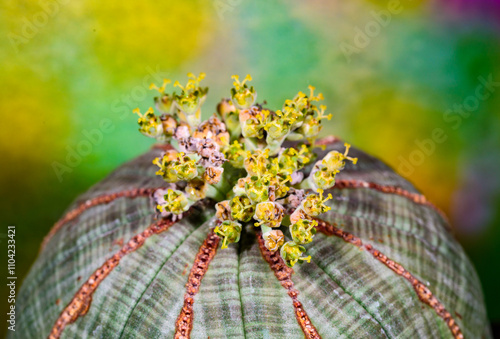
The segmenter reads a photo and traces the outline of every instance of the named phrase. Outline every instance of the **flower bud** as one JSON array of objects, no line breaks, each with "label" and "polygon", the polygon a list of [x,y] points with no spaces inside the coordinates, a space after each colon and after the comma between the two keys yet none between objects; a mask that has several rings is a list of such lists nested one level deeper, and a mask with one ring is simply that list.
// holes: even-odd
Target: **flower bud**
[{"label": "flower bud", "polygon": [[224,121],[229,131],[237,130],[240,124],[239,119],[239,112],[238,110],[229,99],[224,99],[217,105],[217,111]]},{"label": "flower bud", "polygon": [[227,220],[218,225],[213,232],[223,238],[221,249],[224,249],[228,247],[228,244],[238,242],[240,238],[242,227],[240,223],[233,221]]},{"label": "flower bud", "polygon": [[290,222],[293,224],[297,223],[299,220],[306,219],[311,219],[311,217],[301,208],[296,208],[294,212],[290,215]]},{"label": "flower bud", "polygon": [[189,138],[190,136],[190,131],[189,126],[187,123],[183,122],[184,123],[179,124],[177,128],[176,129],[174,136],[177,139]]},{"label": "flower bud", "polygon": [[248,197],[244,196],[237,196],[232,199],[230,203],[231,213],[232,218],[244,222],[250,221],[254,213],[255,209],[254,205],[253,205]]},{"label": "flower bud", "polygon": [[263,225],[270,227],[279,227],[283,219],[284,213],[284,209],[282,205],[278,203],[269,201],[261,202],[256,205],[254,218],[260,222],[254,224],[256,227]]},{"label": "flower bud", "polygon": [[215,116],[213,116],[199,125],[195,131],[192,136],[200,139],[211,139],[215,142],[220,146],[228,146],[230,137],[227,131],[226,126],[222,121]]},{"label": "flower bud", "polygon": [[196,145],[196,150],[198,154],[202,157],[206,158],[210,158],[211,156],[214,152],[218,152],[220,148],[219,146],[214,140],[210,139],[199,139],[199,141]]},{"label": "flower bud", "polygon": [[198,151],[199,144],[202,140],[190,136],[186,138],[181,138],[177,139],[179,147],[180,152],[190,153],[194,153]]},{"label": "flower bud", "polygon": [[278,230],[272,230],[263,234],[263,237],[265,241],[265,245],[267,249],[273,252],[277,251],[284,243],[284,235],[282,231]]},{"label": "flower bud", "polygon": [[317,136],[320,132],[322,128],[322,126],[320,120],[316,119],[312,116],[307,116],[304,121],[300,128],[296,131],[301,134],[306,138],[313,138]]},{"label": "flower bud", "polygon": [[245,187],[246,183],[249,182],[250,182],[250,177],[246,177],[244,178],[239,178],[236,184],[236,185],[233,186],[233,191],[236,196],[238,196],[245,195],[246,192]]},{"label": "flower bud", "polygon": [[154,99],[156,108],[161,112],[165,114],[173,114],[175,111],[175,100],[173,96],[168,94],[164,94],[159,97],[155,97]]},{"label": "flower bud", "polygon": [[285,202],[294,208],[298,208],[305,197],[305,191],[301,189],[299,189],[291,188],[287,198]]},{"label": "flower bud", "polygon": [[161,205],[157,205],[157,208],[161,211],[159,212],[164,212],[168,213],[169,212],[173,214],[181,214],[189,209],[189,203],[188,199],[183,192],[178,190],[168,189],[166,194],[164,196],[165,204]]},{"label": "flower bud", "polygon": [[237,109],[229,99],[225,98],[223,98],[219,103],[217,106],[217,112],[225,121],[227,117],[227,116],[237,111]]},{"label": "flower bud", "polygon": [[216,218],[222,222],[223,221],[228,220],[232,220],[230,204],[230,200],[225,200],[220,202],[215,205],[216,209]]},{"label": "flower bud", "polygon": [[203,175],[203,179],[208,183],[212,185],[217,184],[221,180],[224,169],[221,167],[207,167]]},{"label": "flower bud", "polygon": [[192,179],[187,185],[185,190],[191,200],[195,201],[203,199],[206,196],[207,184],[206,182],[200,179]]},{"label": "flower bud", "polygon": [[161,116],[160,115],[160,119],[162,124],[163,132],[166,137],[172,137],[175,133],[177,127],[177,123],[175,119],[170,115],[165,115],[165,114]]},{"label": "flower bud", "polygon": [[302,255],[307,250],[302,246],[291,241],[287,242],[281,247],[280,254],[283,259],[287,265],[287,266],[292,267],[299,261],[305,261],[310,262],[311,256],[306,257],[302,257]]},{"label": "flower bud", "polygon": [[314,234],[316,234],[316,226],[318,225],[317,221],[313,220],[305,219],[301,219],[295,223],[290,226],[290,232],[292,236],[293,241],[298,244],[307,244],[312,242]]}]

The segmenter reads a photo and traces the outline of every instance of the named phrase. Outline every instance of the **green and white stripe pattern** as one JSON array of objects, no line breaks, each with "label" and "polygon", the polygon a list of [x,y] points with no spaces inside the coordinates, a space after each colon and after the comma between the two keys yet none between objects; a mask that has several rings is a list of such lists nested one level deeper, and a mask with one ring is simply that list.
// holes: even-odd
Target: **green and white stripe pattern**
[{"label": "green and white stripe pattern", "polygon": [[[453,338],[449,328],[433,309],[420,301],[410,283],[378,261],[370,254],[339,238],[318,233],[307,251],[312,257],[311,262],[295,266],[292,278],[304,309],[323,338]],[[329,191],[334,197],[327,202],[333,209],[321,218],[360,238],[403,266],[426,285],[452,315],[466,338],[491,338],[480,285],[473,267],[460,246],[447,229],[446,222],[435,210],[398,195],[379,192],[370,188],[334,189]],[[173,338],[176,321],[184,301],[185,285],[196,254],[211,228],[215,227],[214,209],[204,208],[174,224],[167,231],[149,238],[141,248],[125,257],[97,289],[88,313],[65,328],[62,338]],[[106,205],[96,206],[64,225],[43,250],[22,285],[16,305],[18,327],[9,337],[26,339],[47,337],[60,313],[83,283],[100,265],[122,246],[120,240],[126,241],[155,222],[156,214],[149,197],[120,198]],[[292,301],[260,253],[253,226],[246,226],[240,242],[224,250],[219,249],[202,281],[199,293],[194,298],[194,320],[191,338],[304,338],[303,333],[295,317]],[[69,210],[86,200],[103,194],[141,187],[160,187],[164,184],[151,161],[160,154],[161,150],[153,150],[122,166],[75,201]],[[356,166],[349,165],[337,176],[337,180],[358,180],[399,187],[412,192],[417,192],[410,184],[381,162],[357,150],[353,150],[352,155],[360,158]],[[328,146],[326,151],[344,149],[341,142]]]}]

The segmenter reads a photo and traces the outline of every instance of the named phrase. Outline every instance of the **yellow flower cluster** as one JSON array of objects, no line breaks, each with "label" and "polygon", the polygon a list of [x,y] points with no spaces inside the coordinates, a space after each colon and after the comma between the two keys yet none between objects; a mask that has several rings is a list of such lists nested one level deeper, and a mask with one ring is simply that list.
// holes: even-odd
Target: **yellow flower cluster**
[{"label": "yellow flower cluster", "polygon": [[[196,75],[189,73],[185,87],[176,81],[173,86],[180,89],[180,93],[166,93],[166,87],[172,82],[166,78],[161,86],[151,85],[160,95],[154,99],[159,116],[150,107],[143,115],[137,108],[139,130],[142,134],[170,144],[176,149],[167,151],[152,161],[158,168],[156,174],[161,176],[172,188],[156,191],[154,197],[159,212],[164,216],[178,216],[188,210],[196,201],[206,198],[214,199],[218,223],[214,232],[223,238],[222,248],[239,241],[245,224],[250,223],[260,228],[267,248],[271,251],[278,251],[287,265],[292,266],[299,262],[309,261],[311,257],[305,257],[305,245],[311,243],[316,232],[317,223],[314,218],[330,210],[326,203],[333,196],[323,197],[323,190],[334,186],[336,174],[344,168],[346,159],[356,164],[357,159],[348,156],[349,144],[344,154],[334,151],[314,163],[317,156],[314,152],[315,140],[322,129],[322,120],[331,118],[324,105],[316,106],[317,101],[323,100],[322,94],[314,94],[314,87],[309,87],[309,96],[300,91],[293,99],[286,100],[279,110],[273,111],[257,103],[257,92],[249,83],[252,79],[248,74],[242,82],[235,75],[229,98],[222,99],[217,106],[217,113],[205,121],[201,121],[201,109],[209,89],[199,86],[206,74]],[[282,227],[288,227],[292,239],[286,242]],[[305,192],[316,190],[318,194]]]}]

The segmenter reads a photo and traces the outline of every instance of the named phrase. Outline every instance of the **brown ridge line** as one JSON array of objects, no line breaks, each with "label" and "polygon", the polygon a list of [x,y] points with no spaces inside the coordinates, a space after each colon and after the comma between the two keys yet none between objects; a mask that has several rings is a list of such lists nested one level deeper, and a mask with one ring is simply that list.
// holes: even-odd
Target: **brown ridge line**
[{"label": "brown ridge line", "polygon": [[260,250],[262,255],[273,271],[276,277],[284,288],[288,291],[288,294],[292,299],[296,318],[304,334],[307,339],[321,339],[321,337],[317,330],[312,323],[298,298],[299,292],[294,288],[294,284],[291,278],[294,269],[287,267],[278,252],[279,251],[272,252],[265,247],[265,242],[260,231],[257,235]]},{"label": "brown ridge line", "polygon": [[318,223],[317,230],[328,236],[336,236],[362,249],[366,249],[373,257],[389,268],[394,272],[409,281],[417,294],[418,298],[424,303],[431,307],[445,322],[456,339],[463,339],[464,337],[460,328],[452,316],[433,294],[427,286],[415,277],[400,264],[392,260],[369,244],[363,244],[361,239],[345,231],[340,229],[321,219],[315,219]]},{"label": "brown ridge line", "polygon": [[[71,301],[63,310],[56,321],[48,337],[50,339],[58,339],[66,326],[76,321],[80,316],[84,316],[90,307],[92,300],[92,296],[100,284],[113,270],[124,256],[137,250],[144,244],[145,240],[153,235],[163,232],[170,228],[175,222],[170,219],[162,219],[150,225],[142,232],[134,236],[117,252],[92,274],[76,293]],[[184,214],[184,216],[191,213],[192,209]]]},{"label": "brown ridge line", "polygon": [[184,295],[184,303],[176,322],[174,339],[189,339],[193,324],[194,312],[193,307],[194,301],[194,297],[198,292],[203,278],[208,269],[210,263],[217,251],[220,238],[215,234],[213,229],[212,229],[203,243],[200,247],[190,272],[186,286],[186,291]]},{"label": "brown ridge line", "polygon": [[70,221],[75,219],[79,216],[85,211],[93,207],[104,204],[107,204],[119,198],[125,197],[130,198],[135,198],[141,196],[146,196],[150,195],[159,188],[133,188],[135,189],[126,190],[118,192],[106,194],[101,195],[88,200],[80,204],[75,208],[66,213],[60,220],[56,222],[52,228],[43,240],[40,250],[40,252],[44,249],[53,236],[62,228],[64,224]]},{"label": "brown ridge line", "polygon": [[368,188],[376,190],[385,193],[393,194],[401,196],[406,198],[418,204],[424,205],[430,207],[436,211],[447,221],[448,219],[445,213],[443,212],[423,195],[422,194],[410,192],[399,187],[382,185],[375,183],[356,180],[336,180],[334,185],[332,189],[366,188]]}]

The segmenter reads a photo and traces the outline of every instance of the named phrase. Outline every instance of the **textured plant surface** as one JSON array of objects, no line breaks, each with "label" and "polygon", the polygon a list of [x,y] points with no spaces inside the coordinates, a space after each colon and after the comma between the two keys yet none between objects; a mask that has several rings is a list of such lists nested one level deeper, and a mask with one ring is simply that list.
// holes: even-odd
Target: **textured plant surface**
[{"label": "textured plant surface", "polygon": [[269,338],[453,337],[458,338],[490,337],[479,282],[469,261],[450,233],[446,218],[408,183],[379,161],[355,149],[348,157],[349,146],[333,138],[316,141],[326,109],[315,105],[322,95],[299,93],[279,110],[271,111],[256,103],[257,91],[236,77],[230,99],[224,99],[218,106],[218,115],[202,123],[200,109],[208,90],[199,85],[203,77],[191,75],[186,87],[175,83],[180,93],[166,93],[167,80],[161,87],[152,86],[161,94],[155,100],[161,115],[155,115],[152,108],[139,116],[140,132],[163,142],[144,155],[120,168],[77,200],[45,239],[40,256],[20,292],[18,330],[13,336],[21,338],[61,337],[133,338],[137,337],[214,338],[236,337]]}]

